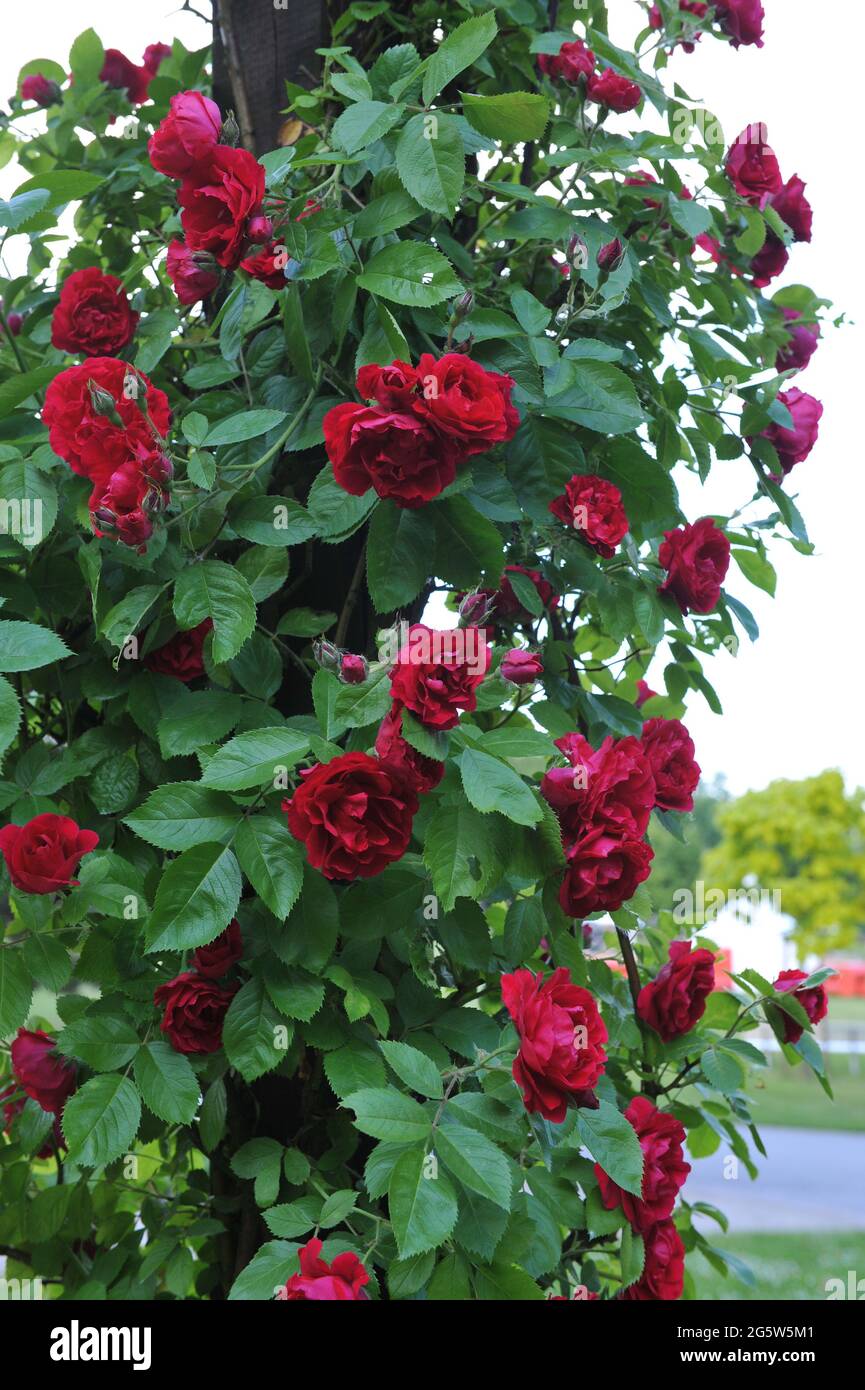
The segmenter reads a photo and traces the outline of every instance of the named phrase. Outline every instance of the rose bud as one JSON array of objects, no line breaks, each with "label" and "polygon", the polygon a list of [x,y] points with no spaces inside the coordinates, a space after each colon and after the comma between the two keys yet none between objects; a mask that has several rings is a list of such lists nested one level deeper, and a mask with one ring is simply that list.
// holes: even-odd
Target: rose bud
[{"label": "rose bud", "polygon": [[480,590],[466,594],[459,605],[459,627],[482,627],[489,619],[495,607],[495,600],[488,592]]},{"label": "rose bud", "polygon": [[60,86],[56,81],[46,79],[43,74],[37,73],[24,78],[22,82],[20,95],[22,101],[33,100],[40,108],[47,108],[54,104],[61,104],[62,98]]},{"label": "rose bud", "polygon": [[116,426],[123,429],[124,423],[117,409],[116,401],[111,393],[90,378],[87,385],[93,410],[97,415],[110,420]]},{"label": "rose bud", "polygon": [[247,227],[247,235],[252,242],[258,244],[264,244],[271,240],[273,233],[273,224],[270,218],[261,213],[257,213],[248,220]]},{"label": "rose bud", "polygon": [[313,643],[313,655],[317,664],[324,669],[336,672],[340,672],[342,657],[339,648],[325,638],[320,638]]},{"label": "rose bud", "polygon": [[98,521],[101,528],[107,531],[115,529],[116,525],[116,514],[107,507],[99,507],[93,513],[94,519]]},{"label": "rose bud", "polygon": [[226,116],[222,124],[219,143],[231,146],[237,146],[240,136],[240,130],[233,111],[229,111]]},{"label": "rose bud", "polygon": [[505,657],[501,663],[500,672],[504,678],[519,686],[531,684],[543,673],[543,666],[538,654],[520,649],[512,649]]},{"label": "rose bud", "polygon": [[361,655],[345,652],[342,657],[339,672],[340,679],[347,684],[359,684],[366,680],[368,673],[368,664],[365,658]]},{"label": "rose bud", "polygon": [[171,460],[166,454],[159,452],[147,464],[147,475],[157,486],[171,481],[174,475],[174,468]]},{"label": "rose bud", "polygon": [[19,336],[24,320],[22,315],[14,311],[6,315],[6,323],[11,336]]},{"label": "rose bud", "polygon": [[616,237],[614,240],[604,245],[597,254],[596,262],[599,269],[609,274],[619,268],[625,257],[625,249],[620,239]]}]

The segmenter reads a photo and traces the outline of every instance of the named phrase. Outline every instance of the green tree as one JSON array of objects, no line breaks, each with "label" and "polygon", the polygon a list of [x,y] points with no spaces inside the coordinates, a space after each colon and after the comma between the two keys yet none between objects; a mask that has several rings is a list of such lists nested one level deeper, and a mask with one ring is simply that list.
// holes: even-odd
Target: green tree
[{"label": "green tree", "polygon": [[669,910],[676,890],[683,889],[693,890],[700,873],[704,854],[719,843],[718,813],[730,799],[721,777],[695,795],[693,813],[679,824],[674,823],[680,818],[657,819],[653,824],[650,837],[655,856],[652,867],[651,894],[657,908]]}]

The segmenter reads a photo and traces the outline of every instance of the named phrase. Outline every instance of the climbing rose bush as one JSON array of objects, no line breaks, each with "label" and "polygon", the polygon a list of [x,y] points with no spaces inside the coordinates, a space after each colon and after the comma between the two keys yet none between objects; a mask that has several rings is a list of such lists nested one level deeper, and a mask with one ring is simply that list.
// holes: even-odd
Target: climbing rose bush
[{"label": "climbing rose bush", "polygon": [[[686,836],[701,767],[687,721],[695,701],[722,715],[710,671],[758,636],[746,593],[774,589],[773,550],[810,551],[793,469],[814,467],[822,405],[802,387],[828,308],[804,283],[813,216],[789,141],[756,122],[736,138],[663,74],[671,49],[683,47],[696,73],[708,42],[724,41],[733,82],[740,45],[772,46],[756,0],[635,6],[632,45],[612,44],[604,3],[535,5],[472,12],[449,0],[406,20],[385,4],[347,9],[310,90],[287,84],[288,145],[253,153],[212,84],[208,53],[155,41],[137,63],[86,30],[64,64],[29,62],[0,134],[22,177],[1,215],[27,269],[0,285],[0,602],[0,790],[4,923],[0,952],[0,1249],[9,1272],[91,1299],[659,1301],[692,1296],[692,1253],[731,1273],[689,1198],[691,1164],[724,1143],[751,1174],[762,1148],[752,1075],[765,1059],[748,1034],[767,1018],[787,1059],[825,1076],[813,1029],[826,1012],[825,971],[721,975],[710,923],[681,924],[651,885],[656,827]],[[679,500],[681,479],[704,480],[720,462],[735,511],[708,516]],[[772,293],[770,281],[794,255],[798,283]]]}]

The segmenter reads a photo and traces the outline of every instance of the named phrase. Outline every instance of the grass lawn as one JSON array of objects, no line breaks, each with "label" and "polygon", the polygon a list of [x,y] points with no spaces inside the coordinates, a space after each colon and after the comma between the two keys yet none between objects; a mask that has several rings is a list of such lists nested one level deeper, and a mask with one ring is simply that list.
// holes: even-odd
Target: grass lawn
[{"label": "grass lawn", "polygon": [[751,1287],[732,1277],[725,1279],[715,1271],[700,1254],[689,1257],[688,1266],[694,1279],[697,1298],[702,1300],[747,1301],[760,1299],[822,1301],[826,1299],[826,1280],[841,1278],[846,1286],[848,1271],[865,1271],[865,1232],[851,1233],[826,1233],[788,1234],[770,1233],[712,1237],[712,1244],[739,1257],[750,1267],[755,1276],[755,1284]]},{"label": "grass lawn", "polygon": [[754,1111],[758,1125],[780,1125],[805,1128],[865,1131],[865,1055],[825,1054],[827,1071],[835,1096],[834,1103],[828,1097],[807,1065],[791,1068],[779,1054],[770,1054],[771,1064],[768,1069],[755,1072],[750,1089],[754,1097]]}]

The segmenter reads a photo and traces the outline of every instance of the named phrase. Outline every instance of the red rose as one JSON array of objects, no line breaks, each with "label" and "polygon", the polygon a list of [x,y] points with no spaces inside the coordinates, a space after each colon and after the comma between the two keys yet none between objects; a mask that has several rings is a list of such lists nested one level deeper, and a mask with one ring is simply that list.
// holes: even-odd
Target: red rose
[{"label": "red rose", "polygon": [[444,731],[456,726],[461,711],[472,712],[476,707],[476,689],[483,680],[489,666],[490,650],[483,639],[482,630],[475,628],[436,631],[423,624],[414,624],[410,627],[408,644],[400,650],[391,678],[390,690],[394,699],[407,708],[427,727]]},{"label": "red rose", "polygon": [[619,838],[601,827],[588,832],[566,850],[567,869],[559,892],[559,902],[566,915],[577,918],[599,911],[615,912],[633,896],[638,886],[649,877],[654,852],[644,840]]},{"label": "red rose", "polygon": [[111,275],[104,274],[95,266],[72,272],[63,283],[59,300],[52,317],[52,344],[62,351],[93,356],[110,356],[123,350],[134,336],[140,315],[132,310],[120,280]]},{"label": "red rose", "polygon": [[763,32],[764,10],[761,0],[712,0],[716,16],[719,20],[723,29],[730,37],[733,47],[754,45],[763,47],[762,36]]},{"label": "red rose", "polygon": [[154,487],[137,460],[126,463],[114,471],[104,486],[98,485],[94,488],[89,505],[94,533],[101,537],[107,535],[116,538],[120,543],[143,552],[153,531],[152,514],[162,509],[167,494]]},{"label": "red rose", "polygon": [[668,1219],[657,1223],[644,1234],[645,1257],[643,1271],[639,1280],[623,1291],[620,1296],[624,1301],[674,1301],[681,1298],[684,1286],[684,1262],[685,1252],[682,1240],[673,1222]]},{"label": "red rose", "polygon": [[320,1258],[322,1241],[314,1236],[299,1251],[300,1273],[291,1276],[284,1287],[276,1295],[277,1301],[307,1300],[312,1301],[363,1301],[369,1299],[364,1289],[370,1277],[356,1254],[348,1251],[341,1253],[329,1264]]},{"label": "red rose", "polygon": [[82,857],[95,849],[100,841],[96,832],[80,828],[75,821],[67,817],[48,812],[38,815],[23,826],[9,825],[0,830],[0,848],[14,887],[30,894],[47,894],[77,883],[73,876]]},{"label": "red rose", "polygon": [[541,793],[557,813],[565,842],[571,843],[587,830],[604,828],[608,833],[628,839],[637,839],[645,833],[656,796],[656,789],[651,767],[640,740],[634,737],[617,739],[607,735],[597,750],[579,732],[556,739],[556,746],[568,757],[569,767],[552,769],[542,780]]},{"label": "red rose", "polygon": [[752,285],[756,288],[764,288],[784,270],[789,259],[789,253],[781,240],[770,231],[762,248],[752,259],[749,264]]},{"label": "red rose", "polygon": [[342,655],[339,670],[340,679],[347,684],[359,684],[365,681],[369,673],[368,663],[362,655],[347,652]]},{"label": "red rose", "polygon": [[557,54],[539,54],[538,59],[538,68],[545,74],[555,78],[560,78],[575,84],[581,76],[591,77],[594,72],[596,59],[594,52],[580,39],[564,43]]},{"label": "red rose", "polygon": [[453,442],[442,437],[414,415],[348,403],[334,406],[323,418],[325,445],[338,484],[351,495],[361,496],[372,487],[380,497],[393,499],[400,507],[416,508],[433,499],[455,480],[459,454]]},{"label": "red rose", "polygon": [[788,342],[777,354],[775,366],[777,372],[804,370],[819,345],[819,328],[815,325],[800,324],[802,316],[799,311],[785,307],[782,311],[786,324],[790,325]]},{"label": "red rose", "polygon": [[789,391],[778,393],[777,399],[787,407],[793,419],[793,427],[789,428],[773,423],[762,435],[775,447],[783,473],[787,475],[795,465],[806,460],[818,440],[819,423],[823,413],[822,402],[793,386]]},{"label": "red rose", "polygon": [[654,980],[644,986],[638,995],[637,1010],[639,1017],[667,1042],[689,1032],[704,1014],[707,996],[715,989],[714,956],[710,950],[693,948],[692,942],[674,941],[668,947],[669,960],[660,970]]},{"label": "red rose", "polygon": [[249,217],[258,212],[265,192],[265,169],[248,150],[223,145],[213,146],[208,160],[183,180],[178,196],[186,242],[192,251],[210,251],[222,267],[234,269],[241,260],[246,239],[246,224]]},{"label": "red rose", "polygon": [[163,61],[172,55],[172,46],[157,42],[149,45],[145,49],[142,62],[144,67],[152,77],[156,75]]},{"label": "red rose", "polygon": [[610,558],[628,530],[628,520],[623,507],[621,491],[613,484],[597,475],[572,475],[564,494],[554,499],[549,505],[549,511],[567,526],[573,528],[588,545],[605,558]]},{"label": "red rose", "polygon": [[203,649],[206,636],[213,626],[212,619],[206,618],[194,628],[179,632],[167,642],[149,653],[143,662],[147,669],[157,674],[172,676],[186,684],[204,674]]},{"label": "red rose", "polygon": [[767,132],[764,124],[751,124],[741,133],[728,152],[725,168],[728,177],[739,194],[750,202],[763,208],[773,195],[781,192],[783,183],[777,159],[774,152],[767,142]]},{"label": "red rose", "polygon": [[665,533],[665,539],[659,550],[659,562],[668,572],[666,580],[659,588],[659,593],[670,592],[684,614],[689,610],[702,614],[710,613],[715,609],[720,597],[722,584],[728,570],[730,558],[730,541],[711,518],[703,518],[694,523]]},{"label": "red rose", "polygon": [[367,364],[358,371],[356,381],[358,393],[366,400],[375,400],[383,409],[404,413],[411,413],[417,396],[418,380],[417,370],[409,364],[397,360],[388,365]]},{"label": "red rose", "polygon": [[605,272],[612,272],[620,266],[625,256],[625,247],[618,237],[600,248],[596,258],[596,263],[599,269]]},{"label": "red rose", "polygon": [[781,218],[792,230],[796,241],[810,242],[812,237],[813,210],[804,195],[805,183],[795,174],[770,200],[771,205]]},{"label": "red rose", "polygon": [[406,741],[401,733],[402,706],[395,702],[382,722],[375,740],[375,752],[381,762],[391,767],[413,785],[418,794],[426,793],[438,786],[444,775],[444,763],[421,753]]},{"label": "red rose", "polygon": [[588,82],[587,98],[617,113],[625,113],[634,109],[642,98],[642,91],[638,84],[614,72],[610,67],[601,74],[592,76]]},{"label": "red rose", "polygon": [[700,769],[694,760],[695,746],[685,726],[677,719],[654,718],[643,724],[642,744],[646,757],[655,779],[656,793],[655,805],[661,809],[670,811],[689,812],[693,810],[693,793],[699,783]]},{"label": "red rose", "polygon": [[539,654],[521,649],[512,649],[503,658],[500,668],[501,675],[506,679],[519,686],[531,684],[542,675],[544,669]]},{"label": "red rose", "polygon": [[116,90],[126,90],[130,103],[141,104],[147,100],[149,82],[152,75],[146,68],[137,66],[119,50],[110,48],[105,50],[104,63],[99,75],[100,80]]},{"label": "red rose", "polygon": [[604,1048],[608,1033],[593,997],[587,990],[573,984],[567,968],[558,968],[545,983],[541,972],[535,975],[525,968],[501,977],[502,998],[519,1035],[520,1047],[513,1065],[513,1076],[521,1090],[526,1109],[556,1123],[563,1122],[569,1103],[597,1109],[593,1089],[604,1072],[607,1057]]},{"label": "red rose", "polygon": [[597,1162],[594,1168],[604,1206],[608,1211],[620,1206],[635,1232],[647,1233],[654,1224],[670,1216],[678,1193],[691,1169],[683,1158],[682,1145],[685,1139],[685,1129],[673,1115],[658,1110],[646,1096],[638,1095],[632,1101],[624,1113],[637,1135],[643,1153],[644,1165],[641,1197],[637,1197],[619,1187]]},{"label": "red rose", "polygon": [[47,1112],[57,1114],[61,1113],[66,1100],[75,1089],[77,1068],[74,1063],[61,1057],[56,1051],[56,1040],[41,1030],[31,1031],[20,1027],[10,1049],[13,1074],[22,1089]]},{"label": "red rose", "polygon": [[520,425],[519,416],[510,399],[514,383],[512,378],[485,369],[464,354],[449,353],[437,360],[430,354],[421,355],[416,371],[420,394],[415,396],[413,406],[415,413],[453,441],[465,457],[488,451],[494,445],[511,439]]},{"label": "red rose", "polygon": [[374,876],[404,855],[411,838],[413,817],[419,807],[415,789],[390,765],[361,752],[349,752],[303,772],[301,784],[289,801],[282,802],[291,834],[306,845],[309,863],[327,878],[344,881]]},{"label": "red rose", "polygon": [[[824,985],[818,985],[804,990],[797,987],[809,977],[805,972],[795,969],[782,971],[774,982],[775,990],[790,993],[805,1010],[811,1023],[817,1025],[828,1013],[828,1000]],[[784,1024],[785,1042],[792,1045],[798,1042],[802,1036],[804,1027],[786,1013],[783,1014]]]},{"label": "red rose", "polygon": [[225,987],[193,971],[186,971],[156,989],[154,996],[155,1006],[165,1009],[160,1026],[174,1050],[187,1054],[211,1054],[221,1047],[224,1018],[236,990]]},{"label": "red rose", "polygon": [[222,118],[218,105],[198,91],[184,91],[171,97],[168,114],[148,141],[148,154],[153,168],[168,177],[181,179],[198,174],[205,175],[210,157],[220,140]]},{"label": "red rose", "polygon": [[25,77],[21,83],[20,96],[23,101],[32,100],[40,107],[47,108],[54,104],[60,103],[62,99],[61,89],[57,82],[46,78],[43,74],[36,73]]},{"label": "red rose", "polygon": [[[220,278],[216,262],[208,253],[191,251],[182,241],[172,240],[168,249],[166,268],[179,302],[185,305],[193,304],[207,298],[219,284]],[[213,267],[208,269],[207,262]]]},{"label": "red rose", "polygon": [[[94,484],[105,486],[113,472],[134,457],[138,444],[148,451],[153,450],[154,438],[140,407],[135,400],[124,395],[124,382],[129,371],[127,364],[113,357],[94,357],[59,374],[48,386],[41,418],[48,427],[51,447],[78,474],[89,477]],[[151,384],[143,373],[137,372],[139,382],[144,382],[148,413],[160,435],[168,435],[171,417],[166,394]],[[95,410],[88,385],[91,381],[111,396],[120,424]]]},{"label": "red rose", "polygon": [[637,695],[634,703],[639,710],[648,700],[657,696],[657,692],[652,690],[644,679],[637,681]]},{"label": "red rose", "polygon": [[243,956],[243,944],[240,926],[237,919],[232,919],[227,928],[212,942],[195,950],[193,954],[193,966],[198,975],[210,979],[218,979],[225,975]]},{"label": "red rose", "polygon": [[287,282],[285,272],[289,259],[284,244],[271,240],[265,245],[261,246],[256,252],[240,261],[240,268],[255,279],[260,281],[272,289],[277,290],[285,288]]}]

